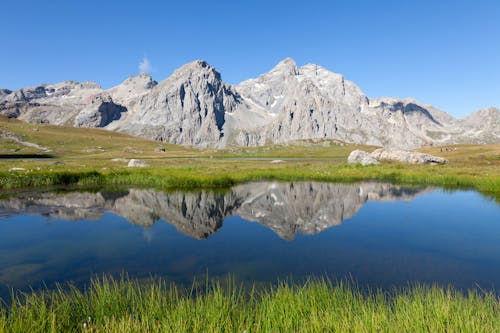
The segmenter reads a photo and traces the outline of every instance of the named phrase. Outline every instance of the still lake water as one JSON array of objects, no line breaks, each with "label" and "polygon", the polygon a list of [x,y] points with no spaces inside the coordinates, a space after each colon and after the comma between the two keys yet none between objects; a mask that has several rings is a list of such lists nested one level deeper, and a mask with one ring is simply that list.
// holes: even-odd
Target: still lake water
[{"label": "still lake water", "polygon": [[300,182],[288,183],[266,183],[262,182],[239,185],[226,192],[163,192],[145,189],[89,189],[7,193],[0,193],[0,296],[5,297],[10,288],[18,289],[37,288],[45,285],[52,287],[58,282],[72,281],[81,286],[86,284],[92,275],[128,273],[132,277],[161,276],[173,282],[190,284],[194,278],[223,277],[229,274],[242,282],[269,284],[290,277],[296,282],[311,276],[327,276],[333,279],[349,278],[364,286],[388,288],[416,283],[450,284],[458,288],[481,288],[500,291],[500,205],[474,191],[447,191],[431,188],[408,188],[380,183],[341,184]]}]

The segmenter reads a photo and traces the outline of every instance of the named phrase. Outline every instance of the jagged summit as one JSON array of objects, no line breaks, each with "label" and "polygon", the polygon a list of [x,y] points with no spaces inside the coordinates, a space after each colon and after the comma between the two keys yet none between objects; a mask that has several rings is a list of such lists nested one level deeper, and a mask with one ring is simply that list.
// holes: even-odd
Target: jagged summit
[{"label": "jagged summit", "polygon": [[124,106],[129,106],[130,101],[138,97],[147,93],[158,84],[148,73],[142,73],[136,76],[131,76],[124,81],[120,84],[107,90],[106,93],[112,97],[114,101],[123,105]]},{"label": "jagged summit", "polygon": [[285,58],[285,59],[279,62],[269,73],[281,73],[291,75],[296,75],[298,72],[298,70],[296,62],[291,58]]},{"label": "jagged summit", "polygon": [[410,98],[368,98],[356,84],[348,80],[342,75],[315,64],[309,64],[299,67],[293,59],[285,58],[268,72],[242,82],[235,87],[224,82],[219,72],[204,60],[195,60],[181,67],[159,83],[146,73],[130,77],[115,87],[104,90],[95,82],[66,81],[56,84],[46,84],[14,91],[0,89],[0,114],[31,122],[76,126],[100,127],[167,142],[206,147],[249,146],[288,142],[305,139],[331,139],[354,143],[404,148],[414,148],[426,145],[440,145],[456,143],[500,143],[500,111],[494,108],[480,111],[459,120],[438,109]]},{"label": "jagged summit", "polygon": [[120,84],[129,86],[132,85],[139,85],[143,86],[148,89],[153,88],[157,83],[158,82],[154,80],[150,74],[146,73],[141,73],[135,76],[130,76],[124,81]]},{"label": "jagged summit", "polygon": [[3,95],[4,96],[9,94],[13,92],[12,91],[8,89],[6,89],[0,88],[0,99]]},{"label": "jagged summit", "polygon": [[120,119],[108,126],[109,129],[118,130],[162,141],[200,146],[217,146],[224,135],[223,130],[226,113],[231,113],[238,103],[239,97],[232,87],[222,81],[219,72],[205,61],[198,60],[187,64],[176,70],[173,74],[156,85],[143,95],[131,99],[127,105],[128,112]]},{"label": "jagged summit", "polygon": [[199,75],[201,73],[211,73],[215,75],[219,79],[221,78],[221,74],[210,64],[203,60],[196,60],[182,66],[173,72],[172,77]]}]

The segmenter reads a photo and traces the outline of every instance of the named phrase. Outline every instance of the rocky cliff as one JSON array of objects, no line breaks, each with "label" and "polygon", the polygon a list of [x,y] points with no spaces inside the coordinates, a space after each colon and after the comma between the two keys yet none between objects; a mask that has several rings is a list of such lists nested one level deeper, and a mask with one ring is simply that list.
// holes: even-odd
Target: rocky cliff
[{"label": "rocky cliff", "polygon": [[304,139],[332,139],[355,143],[404,148],[414,148],[425,145],[441,145],[457,143],[500,143],[500,110],[493,108],[481,110],[464,119],[456,119],[442,111],[412,99],[384,98],[370,99],[353,83],[340,74],[334,73],[320,66],[312,64],[299,67],[292,59],[286,58],[267,73],[233,87],[223,81],[219,72],[205,61],[194,61],[178,69],[169,77],[159,83],[146,73],[131,77],[117,86],[104,91],[96,83],[68,81],[53,85],[44,85],[12,91],[5,89],[0,90],[0,114],[30,122],[89,127],[101,127],[166,142],[204,147],[251,146],[273,143],[283,143]]},{"label": "rocky cliff", "polygon": [[123,118],[109,125],[108,128],[171,143],[201,146],[215,146],[221,141],[224,134],[222,130],[225,120],[226,113],[231,112],[239,103],[240,99],[237,93],[233,88],[222,81],[220,75],[214,68],[203,61],[195,61],[184,66],[176,71],[168,78],[152,88],[148,93],[137,97],[131,102],[127,113]]}]

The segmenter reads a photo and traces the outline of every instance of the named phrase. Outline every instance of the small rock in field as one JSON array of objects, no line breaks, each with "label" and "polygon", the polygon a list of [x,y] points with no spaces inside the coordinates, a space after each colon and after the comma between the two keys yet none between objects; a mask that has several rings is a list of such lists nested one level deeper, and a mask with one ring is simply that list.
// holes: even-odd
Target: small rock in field
[{"label": "small rock in field", "polygon": [[128,163],[128,167],[145,167],[150,166],[147,163],[142,160],[138,159],[131,159]]},{"label": "small rock in field", "polygon": [[23,171],[27,170],[25,168],[17,167],[12,167],[14,168],[10,168],[9,171],[9,172],[16,171]]}]

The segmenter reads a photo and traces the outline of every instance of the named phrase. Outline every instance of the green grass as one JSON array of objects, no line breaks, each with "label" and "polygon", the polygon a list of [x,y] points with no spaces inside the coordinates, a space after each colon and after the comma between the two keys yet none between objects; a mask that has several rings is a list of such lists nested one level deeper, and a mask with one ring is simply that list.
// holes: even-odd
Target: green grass
[{"label": "green grass", "polygon": [[321,161],[311,162],[293,162],[273,165],[252,161],[210,161],[206,163],[201,163],[194,161],[183,160],[179,165],[159,166],[142,169],[132,169],[124,168],[112,170],[83,170],[71,172],[62,170],[44,171],[0,172],[0,188],[35,187],[57,185],[144,185],[162,189],[181,188],[185,189],[200,188],[224,188],[243,182],[265,180],[278,180],[285,181],[308,180],[334,182],[355,182],[365,180],[386,181],[399,184],[418,185],[424,184],[441,186],[451,188],[473,188],[500,200],[500,176],[494,174],[489,177],[488,170],[479,169],[473,170],[451,166],[414,166],[393,164],[365,167],[342,164],[328,164]]},{"label": "green grass", "polygon": [[389,332],[497,332],[500,327],[500,304],[495,294],[469,291],[466,295],[450,288],[418,286],[386,292],[378,291],[362,292],[352,285],[343,283],[333,284],[324,280],[311,281],[301,285],[282,283],[264,290],[245,289],[231,282],[213,283],[207,288],[182,290],[159,279],[151,280],[146,283],[127,279],[102,278],[93,280],[86,292],[72,287],[17,296],[9,307],[4,307],[0,315],[0,332],[7,332],[182,332]]}]

